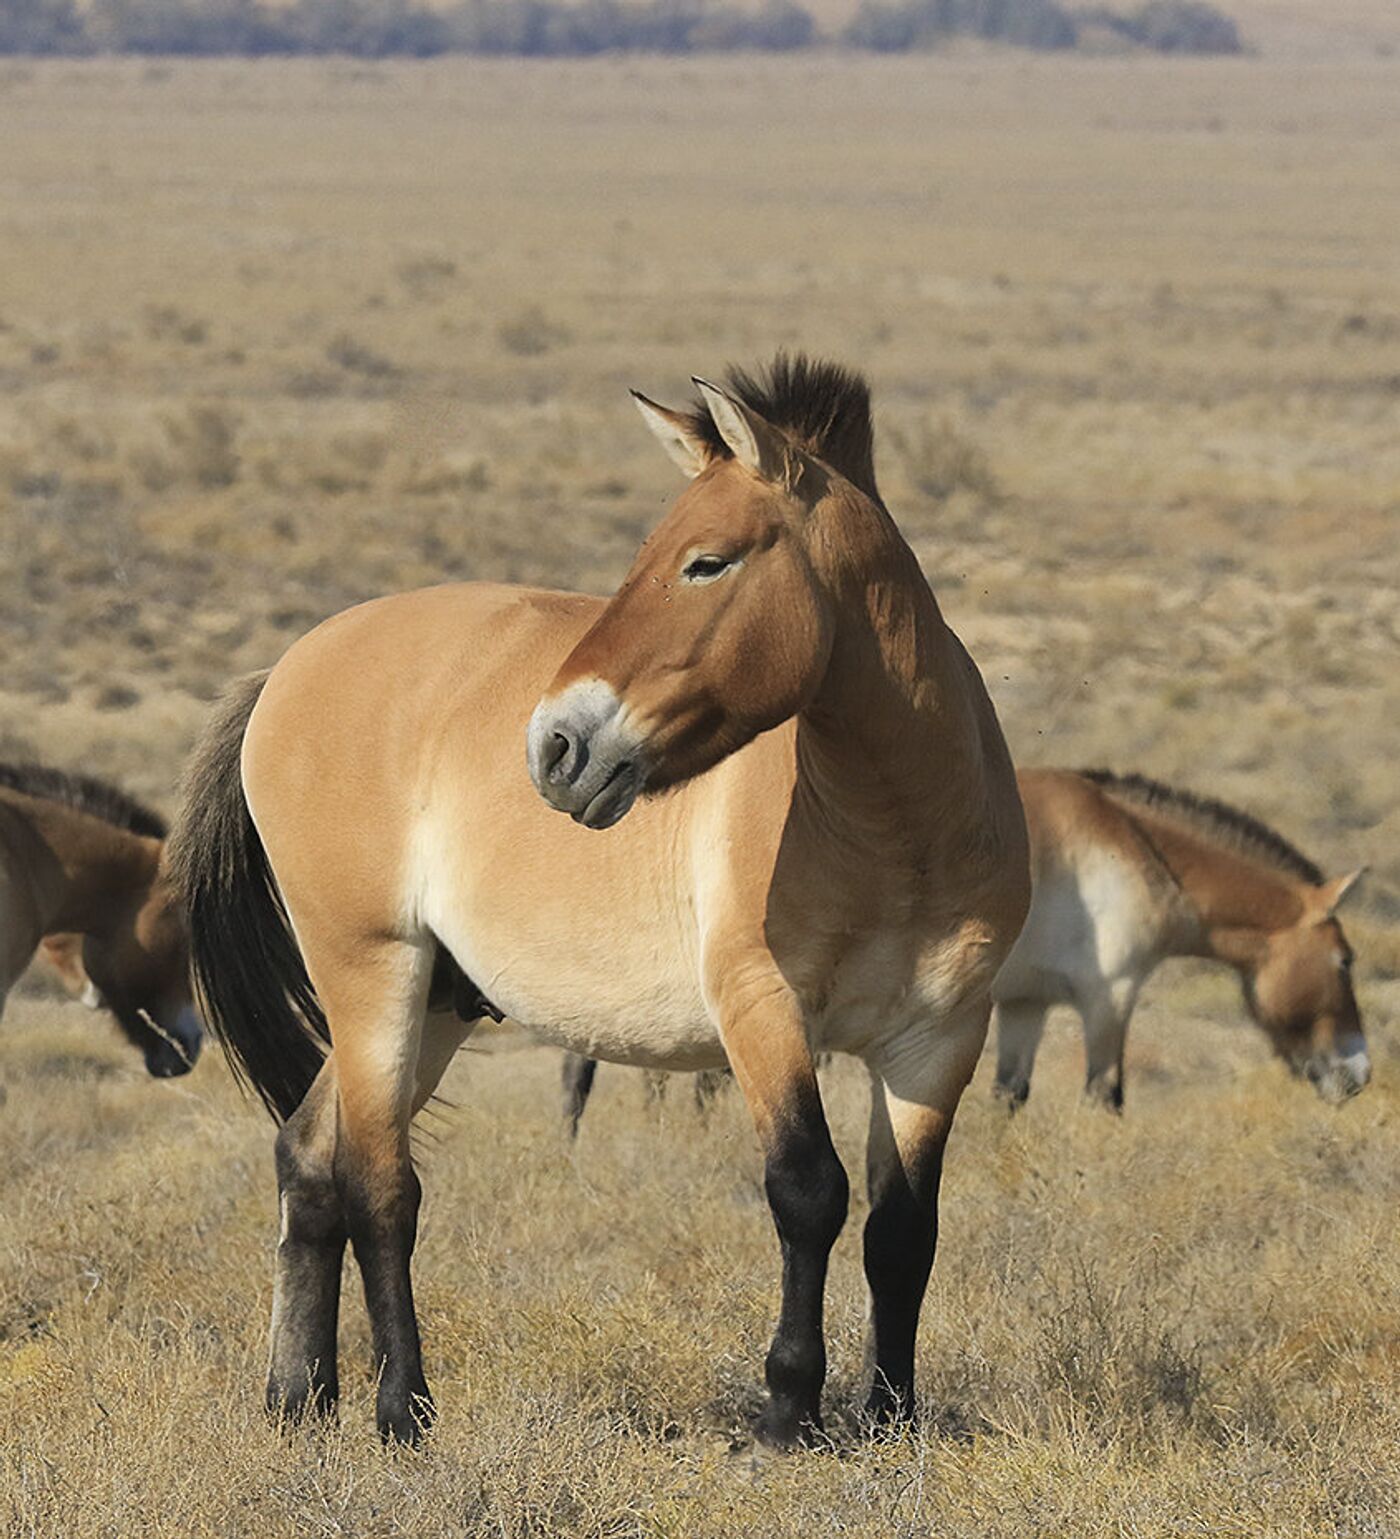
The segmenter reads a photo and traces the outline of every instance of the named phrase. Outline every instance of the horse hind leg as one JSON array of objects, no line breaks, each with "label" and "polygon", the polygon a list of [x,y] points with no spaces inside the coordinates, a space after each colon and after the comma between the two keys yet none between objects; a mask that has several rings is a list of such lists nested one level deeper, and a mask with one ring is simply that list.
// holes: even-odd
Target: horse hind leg
[{"label": "horse hind leg", "polygon": [[337,1328],[343,1254],[347,1238],[345,1219],[333,1172],[337,1121],[334,1058],[327,1060],[300,1107],[280,1130],[276,1142],[276,1166],[279,1190],[280,1233],[277,1249],[266,1405],[272,1414],[299,1418],[310,1411],[333,1414],[338,1397]]},{"label": "horse hind leg", "polygon": [[[431,949],[396,940],[322,946],[317,935],[299,926],[299,935],[310,973],[324,1007],[333,1045],[336,1123],[331,1170],[347,1233],[362,1275],[378,1381],[376,1419],[383,1440],[416,1445],[433,1418],[433,1405],[424,1376],[410,1273],[422,1189],[411,1159],[410,1126],[415,1110],[427,1098],[450,1057],[424,1027],[432,958]],[[424,1085],[421,1072],[431,1059],[433,1085]],[[464,1032],[454,1029],[452,1047]]]}]

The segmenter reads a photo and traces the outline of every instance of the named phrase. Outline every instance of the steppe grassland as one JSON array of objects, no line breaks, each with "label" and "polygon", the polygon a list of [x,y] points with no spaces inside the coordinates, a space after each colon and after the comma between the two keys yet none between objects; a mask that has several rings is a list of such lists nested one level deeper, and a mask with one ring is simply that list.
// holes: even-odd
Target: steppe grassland
[{"label": "steppe grassland", "polygon": [[[162,805],[212,693],[332,610],[374,592],[453,576],[610,587],[675,484],[630,411],[627,384],[676,399],[690,374],[795,344],[860,363],[876,385],[884,489],[993,687],[1015,750],[1026,762],[1113,761],[1229,795],[1273,819],[1333,870],[1370,859],[1371,887],[1351,920],[1378,1073],[1366,1097],[1332,1114],[1270,1063],[1225,980],[1179,968],[1155,986],[1130,1043],[1129,1115],[1121,1125],[1078,1108],[1074,1033],[1054,1030],[1028,1113],[1007,1125],[976,1080],[950,1156],[942,1250],[923,1335],[926,1436],[875,1449],[851,1438],[862,1325],[858,1202],[833,1264],[831,1418],[844,1454],[773,1463],[730,1451],[755,1400],[776,1290],[775,1252],[743,1111],[732,1099],[701,1125],[681,1094],[649,1109],[633,1076],[607,1072],[576,1155],[560,1148],[549,1054],[463,1059],[423,1144],[428,1200],[418,1273],[429,1360],[445,1419],[426,1457],[383,1458],[371,1445],[363,1311],[346,1305],[344,1431],[277,1441],[261,1424],[258,1396],[273,1220],[268,1130],[212,1056],[180,1085],[152,1085],[93,1019],[36,993],[6,1013],[0,1127],[0,1515],[18,1533],[1035,1533],[1388,1534],[1398,1526],[1395,1009],[1399,995],[1395,518],[1400,511],[1400,307],[1393,241],[1400,167],[1400,63],[1371,48],[1205,63],[964,55],[932,61],[744,60],[537,65],[9,64],[0,73],[0,623],[0,750],[111,773]],[[836,1135],[858,1179],[864,1088],[841,1064],[828,1077]]]}]

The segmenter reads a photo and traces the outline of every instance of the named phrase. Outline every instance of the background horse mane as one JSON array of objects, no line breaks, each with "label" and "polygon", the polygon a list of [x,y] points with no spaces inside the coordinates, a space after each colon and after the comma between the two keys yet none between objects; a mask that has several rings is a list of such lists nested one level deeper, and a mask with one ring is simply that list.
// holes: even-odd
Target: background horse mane
[{"label": "background horse mane", "polygon": [[[806,450],[825,461],[874,500],[881,501],[875,482],[872,421],[868,383],[860,374],[830,362],[779,352],[767,368],[754,372],[731,366],[725,375],[728,391]],[[715,459],[733,456],[703,401],[697,401],[686,414],[687,429],[698,439],[703,441]]]},{"label": "background horse mane", "polygon": [[1173,817],[1274,868],[1316,887],[1324,882],[1321,869],[1267,823],[1227,803],[1166,784],[1137,773],[1120,775],[1105,769],[1083,769],[1077,773],[1115,797]]},{"label": "background horse mane", "polygon": [[114,826],[144,837],[165,839],[169,826],[162,816],[110,783],[94,777],[62,771],[35,763],[0,763],[0,788],[7,788],[27,796],[59,803],[96,817]]}]

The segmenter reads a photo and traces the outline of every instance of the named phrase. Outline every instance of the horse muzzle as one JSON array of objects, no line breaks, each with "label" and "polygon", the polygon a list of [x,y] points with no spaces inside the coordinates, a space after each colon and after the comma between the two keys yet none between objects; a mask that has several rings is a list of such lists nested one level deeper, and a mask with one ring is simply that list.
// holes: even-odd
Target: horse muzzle
[{"label": "horse muzzle", "polygon": [[1320,1098],[1330,1104],[1338,1105],[1360,1093],[1369,1082],[1371,1075],[1371,1062],[1363,1041],[1355,1045],[1345,1044],[1347,1050],[1318,1055],[1304,1063],[1304,1074]]},{"label": "horse muzzle", "polygon": [[636,733],[631,729],[623,703],[609,685],[592,678],[570,685],[557,696],[542,699],[531,717],[527,739],[527,759],[532,780],[542,799],[586,827],[600,830],[614,825],[629,811],[644,786],[645,774]]},{"label": "horse muzzle", "polygon": [[161,1039],[145,1054],[146,1069],[152,1077],[161,1078],[177,1077],[190,1072],[199,1056],[202,1047],[203,1029],[198,1014],[187,1005],[179,1011],[171,1027],[152,1026]]}]

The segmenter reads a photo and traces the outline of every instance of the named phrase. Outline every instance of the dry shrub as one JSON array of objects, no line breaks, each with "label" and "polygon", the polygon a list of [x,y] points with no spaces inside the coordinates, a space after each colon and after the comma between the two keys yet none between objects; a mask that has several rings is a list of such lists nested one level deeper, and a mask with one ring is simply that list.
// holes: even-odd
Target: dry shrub
[{"label": "dry shrub", "polygon": [[496,333],[501,346],[507,353],[521,357],[538,357],[566,344],[572,339],[569,329],[550,319],[538,306],[530,306],[498,324]]},{"label": "dry shrub", "polygon": [[922,424],[912,429],[891,431],[891,444],[908,481],[918,493],[937,502],[945,501],[962,490],[983,501],[994,501],[1002,495],[998,479],[987,455],[971,437],[946,417],[935,422]]},{"label": "dry shrub", "polygon": [[212,489],[230,486],[240,477],[241,461],[237,446],[238,418],[229,408],[214,404],[195,404],[178,413],[168,413],[161,419],[165,443],[159,446],[137,444],[127,457],[146,489],[159,492],[181,485]]}]

